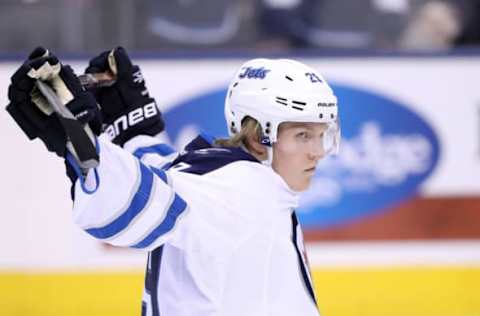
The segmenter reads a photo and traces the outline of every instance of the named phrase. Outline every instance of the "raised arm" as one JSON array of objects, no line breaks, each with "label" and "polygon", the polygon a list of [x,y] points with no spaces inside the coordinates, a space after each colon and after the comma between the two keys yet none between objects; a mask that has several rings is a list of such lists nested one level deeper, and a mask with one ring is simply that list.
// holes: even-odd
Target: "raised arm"
[{"label": "raised arm", "polygon": [[94,95],[102,110],[105,132],[114,143],[122,147],[147,164],[161,169],[177,155],[174,149],[163,141],[161,134],[164,129],[164,122],[159,109],[154,99],[150,96],[143,76],[139,66],[133,64],[125,50],[121,46],[110,51],[106,51],[91,59],[85,72],[91,74],[106,73],[115,78],[115,83],[109,87],[94,88],[90,90]]},{"label": "raised arm", "polygon": [[[115,125],[116,120],[126,117],[128,125],[113,136],[113,144],[108,138],[107,134],[97,137],[101,130],[100,110],[92,94],[84,89],[70,67],[59,62],[57,58],[43,48],[37,48],[12,77],[9,92],[10,103],[7,110],[30,139],[39,138],[44,142],[48,150],[67,159],[71,176],[75,183],[74,206],[74,218],[76,223],[90,235],[114,245],[151,250],[166,241],[171,235],[188,208],[186,203],[170,186],[167,175],[163,170],[143,164],[138,158],[117,145],[124,145],[128,140],[132,144],[137,143],[135,151],[147,153],[152,146],[158,146],[153,136],[163,131],[163,122],[154,102],[147,94],[140,93],[143,97],[128,97],[129,90],[123,90],[122,85],[133,85],[122,81],[125,75],[139,85],[134,87],[140,92],[144,82],[139,79],[138,69],[125,59],[118,63],[116,85],[102,92],[97,90],[97,97],[101,101],[103,116],[108,126]],[[95,134],[82,140],[95,148],[99,157],[99,165],[94,168],[81,166],[75,152],[66,145],[72,139],[49,102],[35,87],[38,80],[47,84],[53,92],[54,96],[61,106],[72,114],[72,121],[82,126],[89,125]],[[128,103],[108,103],[105,98],[106,92]],[[121,62],[126,62],[132,72],[123,72]],[[120,49],[116,49],[113,53],[117,60]],[[140,114],[144,115],[145,120],[139,120]],[[117,106],[125,106],[118,111]],[[149,146],[139,146],[148,142]]]},{"label": "raised arm", "polygon": [[75,184],[74,220],[86,232],[96,238],[113,245],[151,250],[162,244],[171,236],[180,220],[187,212],[187,203],[173,190],[166,171],[145,165],[129,153],[105,139],[105,136],[100,136],[98,143],[100,158],[100,163],[98,167],[89,171],[84,184],[79,181]]}]

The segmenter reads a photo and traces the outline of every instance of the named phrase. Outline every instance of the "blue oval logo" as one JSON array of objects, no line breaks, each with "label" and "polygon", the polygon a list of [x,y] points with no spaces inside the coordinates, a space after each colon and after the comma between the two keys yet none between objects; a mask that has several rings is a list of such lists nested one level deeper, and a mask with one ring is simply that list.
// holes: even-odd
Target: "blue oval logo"
[{"label": "blue oval logo", "polygon": [[[307,228],[323,228],[348,223],[374,213],[385,211],[391,206],[411,197],[416,193],[420,185],[433,171],[437,164],[440,152],[439,143],[435,134],[428,124],[417,114],[404,105],[389,98],[348,86],[333,84],[332,87],[338,97],[342,131],[342,140],[339,156],[326,158],[319,165],[319,170],[313,179],[310,189],[302,194],[298,211],[303,226]],[[222,88],[191,99],[173,107],[164,114],[167,124],[167,133],[174,144],[180,149],[201,131],[219,137],[226,137],[227,133],[223,112],[223,106],[226,88]]]}]

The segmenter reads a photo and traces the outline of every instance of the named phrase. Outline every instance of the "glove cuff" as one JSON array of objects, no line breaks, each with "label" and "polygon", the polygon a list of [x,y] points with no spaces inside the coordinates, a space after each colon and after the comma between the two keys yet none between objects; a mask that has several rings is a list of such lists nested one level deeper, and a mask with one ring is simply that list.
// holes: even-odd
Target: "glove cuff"
[{"label": "glove cuff", "polygon": [[106,127],[104,131],[108,134],[113,143],[122,146],[129,140],[138,135],[145,135],[154,136],[163,131],[164,129],[164,122],[161,116],[161,114],[154,100],[150,99],[151,101],[143,106],[121,112],[114,120],[106,121]]}]

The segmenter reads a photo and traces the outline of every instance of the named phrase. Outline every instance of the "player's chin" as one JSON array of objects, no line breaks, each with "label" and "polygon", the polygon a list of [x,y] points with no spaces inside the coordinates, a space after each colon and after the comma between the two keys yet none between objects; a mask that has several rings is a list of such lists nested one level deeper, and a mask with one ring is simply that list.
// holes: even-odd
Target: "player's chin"
[{"label": "player's chin", "polygon": [[306,191],[310,186],[312,181],[313,175],[310,175],[303,178],[302,181],[299,181],[296,186],[295,191],[300,192]]}]

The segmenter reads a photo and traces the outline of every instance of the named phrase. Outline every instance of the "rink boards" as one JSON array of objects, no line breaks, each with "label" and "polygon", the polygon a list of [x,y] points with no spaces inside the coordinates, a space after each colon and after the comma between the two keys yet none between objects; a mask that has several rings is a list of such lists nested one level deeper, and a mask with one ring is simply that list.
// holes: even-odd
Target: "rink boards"
[{"label": "rink boards", "polygon": [[[398,316],[408,315],[415,316],[426,316],[479,315],[480,307],[479,293],[480,275],[480,267],[458,266],[406,267],[328,267],[312,269],[316,293],[322,315],[335,315],[339,316],[362,315],[381,316],[385,315]],[[143,272],[96,272],[61,272],[38,273],[28,272],[0,273],[0,290],[2,315],[34,315],[38,316],[55,315],[120,315],[138,315],[140,310],[141,292],[143,288]]]},{"label": "rink boards", "polygon": [[[317,184],[319,188],[329,188],[324,195],[309,194],[305,202],[309,206],[301,211],[318,300],[323,315],[367,315],[470,316],[480,315],[480,147],[480,95],[478,88],[480,56],[414,57],[340,58],[303,58],[306,62],[321,70],[327,79],[348,97],[359,96],[366,102],[382,100],[379,114],[364,117],[373,124],[346,131],[344,146],[352,150],[337,165],[350,176],[349,183],[335,177]],[[145,254],[133,251],[113,249],[91,239],[71,223],[69,185],[63,171],[63,162],[46,153],[40,143],[27,141],[4,111],[0,111],[0,132],[3,148],[9,148],[9,155],[2,156],[0,189],[2,200],[0,228],[0,306],[2,315],[128,315],[139,313]],[[242,59],[140,60],[150,91],[166,115],[172,117],[168,124],[175,126],[174,116],[184,123],[196,116],[195,103],[201,106],[218,99]],[[384,149],[398,141],[403,145],[422,145],[415,156],[400,156],[404,173],[394,173],[387,165],[378,173],[369,165],[376,157],[362,156],[361,164],[348,159],[360,153],[365,139]],[[169,130],[172,143],[179,147],[198,130],[198,126],[186,124]],[[17,63],[0,63],[0,81],[7,82]],[[363,194],[381,203],[356,210],[351,205],[364,205],[355,199]],[[408,118],[408,124],[391,130],[397,116]],[[87,61],[74,61],[73,66],[80,71]],[[0,102],[7,103],[5,86],[0,93]],[[221,121],[209,122],[207,117],[199,124],[222,125]],[[393,118],[381,114],[394,108],[396,112]],[[363,101],[355,105],[360,109]]]}]

